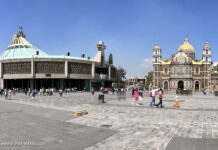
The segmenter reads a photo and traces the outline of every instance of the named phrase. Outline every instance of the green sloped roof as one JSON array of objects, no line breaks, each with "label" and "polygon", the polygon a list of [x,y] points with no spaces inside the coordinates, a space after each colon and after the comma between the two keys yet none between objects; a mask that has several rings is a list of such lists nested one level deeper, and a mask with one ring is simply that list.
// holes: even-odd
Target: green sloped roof
[{"label": "green sloped roof", "polygon": [[[85,58],[76,57],[61,55],[49,55],[37,48],[33,46],[26,40],[26,36],[24,34],[22,30],[22,27],[20,27],[20,30],[18,34],[13,35],[12,40],[10,44],[7,49],[4,50],[0,56],[0,60],[12,59],[16,59],[33,58],[58,58],[75,59],[80,60],[93,61],[93,60]],[[36,55],[37,51],[39,52],[38,55]]]},{"label": "green sloped roof", "polygon": [[4,51],[3,52],[0,56],[1,61],[2,60],[7,59],[24,58],[30,58],[36,56],[36,52],[38,51],[39,52],[39,56],[46,56],[48,55],[44,52],[34,47],[27,47],[21,46],[18,46],[14,47],[10,47],[8,48]]}]

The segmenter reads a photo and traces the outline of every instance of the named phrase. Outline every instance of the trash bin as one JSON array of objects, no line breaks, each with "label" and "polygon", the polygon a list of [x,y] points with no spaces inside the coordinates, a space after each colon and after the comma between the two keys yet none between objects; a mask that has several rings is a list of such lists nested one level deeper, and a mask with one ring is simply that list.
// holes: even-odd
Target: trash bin
[{"label": "trash bin", "polygon": [[215,96],[218,96],[218,91],[213,92],[215,93]]},{"label": "trash bin", "polygon": [[104,95],[99,95],[98,99],[100,103],[104,103]]},{"label": "trash bin", "polygon": [[143,97],[143,92],[139,92],[139,96]]}]

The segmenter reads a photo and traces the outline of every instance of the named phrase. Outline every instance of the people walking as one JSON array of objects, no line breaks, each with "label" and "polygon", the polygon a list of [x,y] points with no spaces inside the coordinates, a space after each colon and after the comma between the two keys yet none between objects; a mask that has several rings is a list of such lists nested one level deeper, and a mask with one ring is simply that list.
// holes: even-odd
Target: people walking
[{"label": "people walking", "polygon": [[135,92],[134,88],[132,88],[132,98],[134,96],[134,92]]},{"label": "people walking", "polygon": [[152,99],[150,105],[151,106],[155,105],[155,95],[156,91],[160,90],[158,89],[152,89],[151,91]]},{"label": "people walking", "polygon": [[94,88],[92,86],[91,92],[92,90],[92,95],[94,95]]},{"label": "people walking", "polygon": [[8,99],[11,100],[12,90],[10,88],[8,91]]},{"label": "people walking", "polygon": [[63,90],[61,89],[59,89],[59,95],[61,98],[63,94]]},{"label": "people walking", "polygon": [[162,104],[163,94],[163,90],[161,89],[158,91],[159,103],[156,105],[158,109],[159,106],[160,104],[161,109],[163,107]]},{"label": "people walking", "polygon": [[135,104],[138,105],[140,104],[138,104],[139,94],[137,87],[134,92],[135,98]]},{"label": "people walking", "polygon": [[8,98],[8,90],[6,89],[4,90],[5,100],[9,99]]},{"label": "people walking", "polygon": [[176,102],[173,106],[179,108],[180,107],[179,102],[179,97],[176,93],[176,98],[175,96]]}]

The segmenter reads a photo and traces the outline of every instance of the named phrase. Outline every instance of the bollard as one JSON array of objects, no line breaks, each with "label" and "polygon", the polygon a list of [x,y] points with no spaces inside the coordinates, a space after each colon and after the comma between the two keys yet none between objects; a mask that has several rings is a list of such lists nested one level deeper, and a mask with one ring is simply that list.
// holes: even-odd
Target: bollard
[{"label": "bollard", "polygon": [[215,96],[218,96],[218,91],[216,91],[214,92]]}]

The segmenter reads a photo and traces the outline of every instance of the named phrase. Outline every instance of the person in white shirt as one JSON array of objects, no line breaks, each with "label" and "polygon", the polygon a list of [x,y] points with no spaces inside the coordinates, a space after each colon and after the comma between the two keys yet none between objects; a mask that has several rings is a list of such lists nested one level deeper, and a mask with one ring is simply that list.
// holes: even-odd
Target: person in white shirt
[{"label": "person in white shirt", "polygon": [[150,105],[151,107],[153,103],[154,106],[155,104],[155,95],[156,91],[160,90],[158,89],[152,89],[151,91],[152,95],[152,99]]}]

